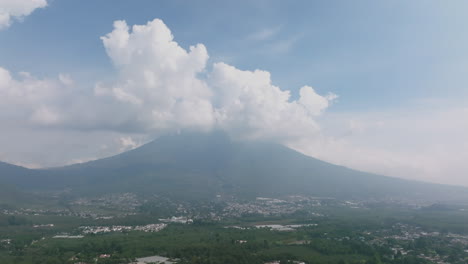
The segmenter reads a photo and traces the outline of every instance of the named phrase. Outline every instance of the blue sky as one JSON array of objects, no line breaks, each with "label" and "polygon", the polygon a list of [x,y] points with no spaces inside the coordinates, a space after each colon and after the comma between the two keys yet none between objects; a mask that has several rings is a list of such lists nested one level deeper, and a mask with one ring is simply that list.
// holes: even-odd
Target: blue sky
[{"label": "blue sky", "polygon": [[[113,30],[113,21],[125,20],[128,25],[143,25],[158,17],[172,32],[175,40],[183,49],[202,42],[210,57],[202,74],[211,74],[214,62],[223,62],[245,71],[264,70],[269,72],[274,85],[291,92],[292,100],[299,100],[301,87],[308,84],[320,95],[331,93],[338,95],[322,114],[313,118],[321,127],[320,136],[307,143],[301,138],[281,142],[306,153],[329,161],[364,170],[403,177],[458,184],[468,184],[465,178],[466,167],[446,161],[435,169],[427,165],[443,158],[429,154],[437,149],[464,157],[463,149],[455,148],[466,143],[465,128],[465,112],[468,95],[468,22],[467,1],[204,1],[98,1],[48,0],[47,7],[38,9],[0,31],[0,67],[7,69],[17,79],[20,71],[25,71],[39,79],[52,79],[63,73],[72,77],[76,94],[90,90],[98,83],[122,79],[100,38]],[[81,150],[61,161],[65,148],[56,150],[54,159],[45,160],[32,149],[27,156],[21,148],[8,145],[0,155],[0,159],[19,164],[43,166],[59,165],[75,160],[97,158],[123,150],[106,142],[106,151],[91,149],[78,141],[70,145]],[[44,132],[44,141],[53,146],[53,141],[46,134],[65,133],[81,133],[69,128],[25,127],[24,136]],[[138,145],[156,134],[138,131],[134,134],[118,135]],[[98,129],[92,133],[101,134],[92,141],[98,143],[105,133]],[[345,157],[362,154],[360,161]],[[456,175],[452,180],[444,178],[447,173]],[[19,131],[4,133],[3,139]],[[420,154],[417,160],[402,162]],[[37,153],[45,145],[37,144]],[[445,169],[457,167],[456,173]],[[381,129],[381,123],[390,126]],[[448,143],[447,137],[456,138]],[[9,116],[9,121],[14,122],[14,118]],[[373,157],[372,164],[366,161]]]},{"label": "blue sky", "polygon": [[[175,39],[183,48],[198,43],[205,44],[213,61],[226,61],[242,69],[265,69],[272,73],[273,82],[294,92],[302,85],[311,84],[319,91],[331,91],[341,96],[339,103],[328,111],[369,110],[385,107],[401,107],[423,97],[445,97],[455,99],[466,95],[468,53],[467,55],[468,37],[465,29],[468,21],[464,14],[468,4],[462,1],[296,1],[289,3],[282,1],[111,1],[87,1],[53,0],[47,8],[37,11],[20,23],[0,33],[0,64],[14,71],[28,71],[42,76],[51,76],[63,71],[96,79],[101,78],[112,67],[99,38],[110,30],[112,21],[123,19],[130,25],[144,23],[155,18],[161,18],[173,32]],[[262,32],[269,32],[264,39],[249,37]]]}]

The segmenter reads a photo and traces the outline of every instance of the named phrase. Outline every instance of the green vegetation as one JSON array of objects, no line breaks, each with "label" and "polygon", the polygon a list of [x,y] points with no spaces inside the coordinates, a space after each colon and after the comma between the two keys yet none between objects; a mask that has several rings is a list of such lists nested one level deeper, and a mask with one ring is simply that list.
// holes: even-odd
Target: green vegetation
[{"label": "green vegetation", "polygon": [[[335,264],[400,264],[427,263],[466,264],[468,260],[468,206],[458,203],[468,198],[468,188],[415,182],[356,171],[311,158],[279,145],[256,142],[233,142],[226,135],[215,132],[211,134],[187,134],[164,137],[128,152],[104,159],[60,168],[32,170],[0,162],[0,263],[30,264],[35,263],[129,263],[137,257],[157,255],[178,259],[180,264],[195,263],[246,263],[251,264],[278,261],[282,263]],[[258,228],[259,225],[284,225],[279,228]],[[432,204],[434,200],[447,204]],[[170,222],[167,226],[161,222]]]},{"label": "green vegetation", "polygon": [[[263,263],[275,260],[285,263],[289,261],[298,261],[317,264],[322,263],[360,263],[364,264],[379,263],[397,264],[432,263],[430,259],[440,259],[451,264],[466,263],[468,237],[461,234],[447,233],[457,230],[463,231],[464,224],[461,220],[445,221],[449,218],[465,219],[468,213],[458,210],[444,211],[445,218],[428,220],[438,213],[434,210],[429,211],[422,209],[414,210],[398,208],[386,209],[353,208],[341,206],[328,206],[319,208],[326,216],[316,217],[300,216],[254,216],[228,219],[221,221],[197,220],[192,224],[171,224],[160,232],[148,233],[136,231],[86,235],[82,238],[69,239],[52,237],[59,233],[79,234],[79,225],[137,225],[150,223],[157,220],[150,213],[103,220],[95,219],[86,219],[68,216],[0,215],[0,240],[11,239],[10,243],[0,242],[0,263],[19,263],[23,264],[38,263],[130,263],[134,258],[159,255],[178,259],[178,263],[244,263],[248,264]],[[266,228],[255,228],[255,226],[273,224],[292,225],[301,223],[308,224],[291,231],[277,231]],[[54,227],[33,228],[32,224],[37,224],[54,223]],[[109,258],[98,258],[103,254],[110,254]]]}]

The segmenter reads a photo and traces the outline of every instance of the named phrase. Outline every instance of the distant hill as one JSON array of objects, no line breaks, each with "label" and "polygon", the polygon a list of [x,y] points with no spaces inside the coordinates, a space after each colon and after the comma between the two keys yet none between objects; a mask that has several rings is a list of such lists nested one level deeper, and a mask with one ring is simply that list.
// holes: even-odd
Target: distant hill
[{"label": "distant hill", "polygon": [[248,141],[234,141],[224,134],[219,132],[212,133],[192,133],[164,136],[133,150],[111,157],[90,162],[52,169],[31,170],[11,165],[0,163],[0,181],[16,186],[23,190],[61,190],[67,188],[71,189],[73,193],[82,195],[118,192],[131,192],[145,194],[158,194],[180,199],[211,199],[218,195],[230,195],[248,199],[260,196],[270,197],[297,194],[332,197],[347,199],[401,199],[443,201],[468,199],[468,188],[450,186],[411,181],[362,172],[324,162],[305,155],[278,144]]},{"label": "distant hill", "polygon": [[16,177],[17,174],[19,178],[21,176],[19,175],[24,175],[28,173],[29,173],[30,170],[23,167],[3,162],[0,161],[0,179],[3,177]]}]

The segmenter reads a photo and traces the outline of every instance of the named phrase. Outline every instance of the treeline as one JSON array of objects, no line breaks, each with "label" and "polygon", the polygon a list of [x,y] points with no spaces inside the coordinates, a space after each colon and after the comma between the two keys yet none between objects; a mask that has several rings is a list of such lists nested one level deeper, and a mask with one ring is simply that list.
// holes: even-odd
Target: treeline
[{"label": "treeline", "polygon": [[6,215],[0,214],[0,226],[13,226],[26,225],[30,225],[31,223],[31,221],[25,217],[13,215]]},{"label": "treeline", "polygon": [[[394,259],[388,258],[391,253],[387,249],[368,245],[363,242],[352,239],[341,241],[323,238],[310,238],[310,230],[302,229],[295,232],[277,232],[261,229],[240,230],[234,229],[227,229],[219,226],[207,224],[201,225],[173,225],[157,233],[129,232],[87,236],[81,239],[54,239],[50,238],[35,242],[30,245],[11,245],[0,250],[0,263],[37,264],[64,264],[81,262],[90,263],[103,263],[107,264],[128,263],[135,257],[158,255],[179,259],[180,264],[258,264],[274,260],[280,260],[282,264],[292,260],[303,261],[309,264],[420,264],[429,263],[421,259],[409,256],[400,256]],[[304,244],[291,244],[287,241],[296,241],[309,236],[309,241]],[[110,254],[110,258],[98,258],[103,254]]]}]

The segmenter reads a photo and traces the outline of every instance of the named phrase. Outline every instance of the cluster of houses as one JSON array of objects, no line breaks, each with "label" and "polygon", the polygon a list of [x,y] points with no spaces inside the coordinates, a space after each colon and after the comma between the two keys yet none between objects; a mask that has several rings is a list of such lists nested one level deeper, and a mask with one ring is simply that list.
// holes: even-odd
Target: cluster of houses
[{"label": "cluster of houses", "polygon": [[85,234],[96,234],[114,232],[134,231],[153,232],[157,232],[167,227],[167,224],[163,223],[159,224],[151,224],[140,226],[123,226],[119,225],[113,226],[83,226],[79,228],[82,229],[82,233]]},{"label": "cluster of houses", "polygon": [[[299,261],[288,261],[288,263],[301,264],[305,264],[305,262]],[[280,264],[280,261],[272,261],[270,262],[266,262],[263,264]]]},{"label": "cluster of houses", "polygon": [[172,216],[174,217],[164,219],[160,219],[158,220],[164,223],[174,223],[189,224],[193,223],[193,220],[189,218],[181,216],[182,217],[178,217]]}]

